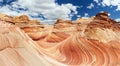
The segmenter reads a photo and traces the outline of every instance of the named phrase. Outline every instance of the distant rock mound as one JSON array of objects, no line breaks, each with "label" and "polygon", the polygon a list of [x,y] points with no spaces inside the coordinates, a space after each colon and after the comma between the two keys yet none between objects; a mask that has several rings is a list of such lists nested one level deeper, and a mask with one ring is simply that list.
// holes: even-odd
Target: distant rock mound
[{"label": "distant rock mound", "polygon": [[69,27],[72,25],[72,21],[68,20],[59,19],[55,22],[54,27],[54,28],[58,29],[62,28]]},{"label": "distant rock mound", "polygon": [[5,21],[11,23],[13,23],[14,24],[11,16],[9,16],[5,14],[0,14],[0,19],[1,21]]},{"label": "distant rock mound", "polygon": [[109,28],[115,30],[116,30],[120,29],[120,27],[118,23],[119,22],[117,22],[110,18],[109,17],[107,12],[101,12],[103,13],[98,13],[94,18],[94,20],[89,23],[88,27],[91,28],[98,28],[96,27],[103,28]]}]

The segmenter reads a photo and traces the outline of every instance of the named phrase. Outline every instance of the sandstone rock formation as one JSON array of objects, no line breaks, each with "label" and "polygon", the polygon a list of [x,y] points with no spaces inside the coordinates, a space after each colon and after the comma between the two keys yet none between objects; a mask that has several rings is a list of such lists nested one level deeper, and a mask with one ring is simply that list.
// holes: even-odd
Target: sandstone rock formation
[{"label": "sandstone rock formation", "polygon": [[[1,19],[7,17],[4,14],[1,18],[1,15],[0,16],[0,42],[0,66],[119,66],[120,64],[120,24],[110,18],[109,17],[107,12],[101,12],[103,13],[99,13],[95,16],[90,18],[81,18],[73,22],[69,20],[65,20],[59,19],[56,22],[53,26],[49,25],[44,25],[35,21],[32,22],[28,17],[24,15],[19,17],[8,17],[6,18],[10,18],[12,20],[8,23],[6,19]],[[15,24],[10,24],[13,22]]]},{"label": "sandstone rock formation", "polygon": [[54,27],[54,28],[59,29],[60,29],[72,26],[72,21],[68,20],[59,19],[55,22]]}]

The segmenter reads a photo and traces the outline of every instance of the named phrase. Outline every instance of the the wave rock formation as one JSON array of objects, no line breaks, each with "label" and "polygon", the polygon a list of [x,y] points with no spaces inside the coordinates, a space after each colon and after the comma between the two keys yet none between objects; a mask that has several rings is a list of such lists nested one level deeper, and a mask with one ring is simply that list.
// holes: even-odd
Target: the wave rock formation
[{"label": "the wave rock formation", "polygon": [[41,24],[39,21],[35,20],[31,20],[25,15],[14,17],[9,16],[4,14],[0,14],[0,66],[119,66],[120,64],[120,26],[119,22],[117,22],[108,17],[108,13],[106,12],[101,12],[103,13],[99,13],[95,16],[90,18],[82,18],[78,19],[74,22],[67,20],[58,19],[55,23],[54,25],[49,25]]}]

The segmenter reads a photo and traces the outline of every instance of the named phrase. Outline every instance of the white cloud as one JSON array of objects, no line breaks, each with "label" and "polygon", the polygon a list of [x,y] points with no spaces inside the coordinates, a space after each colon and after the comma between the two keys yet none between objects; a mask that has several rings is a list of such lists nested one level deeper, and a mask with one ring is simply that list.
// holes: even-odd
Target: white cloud
[{"label": "white cloud", "polygon": [[10,10],[8,5],[5,6],[0,8],[0,13],[3,13],[8,14],[13,16],[14,15],[19,15],[21,14],[16,11],[14,11]]},{"label": "white cloud", "polygon": [[99,5],[100,5],[100,1],[98,0],[92,0],[95,2]]},{"label": "white cloud", "polygon": [[116,18],[118,19],[115,19],[115,21],[120,22],[120,18]]},{"label": "white cloud", "polygon": [[80,5],[82,6],[78,6],[78,8],[82,8],[84,6]]},{"label": "white cloud", "polygon": [[98,0],[94,0],[94,2],[96,2],[100,7],[102,4],[102,8],[103,7],[107,6],[111,8],[114,6],[118,7],[116,9],[116,11],[120,10],[120,0],[101,0],[103,1]]},{"label": "white cloud", "polygon": [[78,18],[82,16],[81,15],[77,15]]},{"label": "white cloud", "polygon": [[89,9],[90,9],[94,8],[94,4],[92,3],[88,6],[86,7]]},{"label": "white cloud", "polygon": [[112,14],[108,13],[108,17],[109,16]]},{"label": "white cloud", "polygon": [[115,10],[120,10],[120,0],[103,0],[102,3],[103,6],[116,6],[118,8]]},{"label": "white cloud", "polygon": [[110,6],[111,4],[111,0],[103,0],[102,5],[105,6]]},{"label": "white cloud", "polygon": [[[64,4],[58,5],[60,4],[55,3],[55,0],[20,0],[13,2],[11,6],[9,6],[7,5],[0,8],[0,12],[3,13],[10,15],[16,16],[17,15],[25,14],[31,16],[29,15],[36,16],[40,15],[40,14],[44,16],[47,20],[45,20],[45,21],[53,21],[57,19],[57,18],[70,19],[71,19],[71,17],[75,14],[77,14],[77,6],[75,6],[69,3],[68,4]],[[24,11],[18,10],[18,8],[28,9],[26,11],[22,10]],[[44,20],[43,19],[41,20],[44,21]],[[39,19],[41,19],[40,17]]]},{"label": "white cloud", "polygon": [[89,17],[89,14],[88,13],[84,13],[84,17],[87,17],[85,18]]},{"label": "white cloud", "polygon": [[3,2],[3,0],[0,0],[0,2]]},{"label": "white cloud", "polygon": [[94,2],[99,3],[99,1],[97,0],[93,0]]}]

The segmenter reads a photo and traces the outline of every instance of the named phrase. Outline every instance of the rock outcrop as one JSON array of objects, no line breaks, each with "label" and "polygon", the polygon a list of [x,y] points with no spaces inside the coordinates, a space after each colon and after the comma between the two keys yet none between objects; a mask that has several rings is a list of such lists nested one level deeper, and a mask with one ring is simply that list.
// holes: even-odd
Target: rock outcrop
[{"label": "rock outcrop", "polygon": [[108,17],[108,13],[106,12],[102,12],[104,13],[99,13],[95,16],[93,21],[90,23],[89,22],[89,27],[92,28],[92,27],[95,28],[97,27],[102,28],[106,28],[115,29],[116,31],[117,26],[119,29],[119,27],[116,21],[115,21]]},{"label": "rock outcrop", "polygon": [[67,20],[58,19],[54,25],[44,25],[35,20],[31,20],[26,16],[25,15],[16,17],[11,17],[4,15],[0,15],[0,63],[1,66],[119,66],[120,64],[120,24],[115,21],[109,17],[107,12],[101,12],[103,13],[99,13],[95,16],[90,18],[82,18],[78,19],[74,22]]},{"label": "rock outcrop", "polygon": [[72,26],[72,21],[68,20],[59,19],[55,22],[54,27],[54,28],[59,29]]}]

